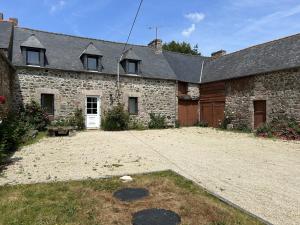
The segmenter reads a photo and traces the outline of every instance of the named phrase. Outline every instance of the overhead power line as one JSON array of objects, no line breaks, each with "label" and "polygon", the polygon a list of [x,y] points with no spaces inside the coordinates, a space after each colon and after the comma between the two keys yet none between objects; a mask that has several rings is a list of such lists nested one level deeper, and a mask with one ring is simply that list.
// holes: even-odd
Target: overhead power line
[{"label": "overhead power line", "polygon": [[127,39],[127,40],[124,46],[122,53],[123,54],[127,46],[131,35],[136,22],[138,16],[143,2],[145,0],[141,0],[137,11],[133,22],[128,36]]}]

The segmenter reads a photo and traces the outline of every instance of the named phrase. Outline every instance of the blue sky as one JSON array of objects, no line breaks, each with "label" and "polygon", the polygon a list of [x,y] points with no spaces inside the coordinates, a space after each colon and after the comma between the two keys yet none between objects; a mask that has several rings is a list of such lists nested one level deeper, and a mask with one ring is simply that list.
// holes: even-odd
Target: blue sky
[{"label": "blue sky", "polygon": [[[150,27],[159,26],[159,37],[165,41],[185,41],[199,45],[199,49],[203,55],[209,55],[214,51],[222,49],[231,52],[264,42],[300,32],[300,0],[294,0],[145,0],[129,43],[140,44],[147,44],[155,38],[155,31],[148,28]],[[4,13],[5,18],[12,17],[18,18],[20,26],[36,29],[108,40],[124,42],[126,38],[140,0],[22,0],[0,0],[0,11]]]}]

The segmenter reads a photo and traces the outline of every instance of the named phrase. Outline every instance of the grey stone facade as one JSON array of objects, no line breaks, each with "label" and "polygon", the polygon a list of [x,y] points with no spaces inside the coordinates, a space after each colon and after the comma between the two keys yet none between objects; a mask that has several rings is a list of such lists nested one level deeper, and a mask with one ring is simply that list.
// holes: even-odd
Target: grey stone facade
[{"label": "grey stone facade", "polygon": [[198,100],[200,97],[199,84],[189,83],[188,84],[188,92],[187,94],[194,100]]},{"label": "grey stone facade", "polygon": [[238,126],[240,124],[246,124],[250,128],[254,128],[254,105],[253,101],[258,100],[266,100],[266,123],[281,115],[284,115],[295,118],[300,122],[300,71],[296,69],[290,70],[282,71],[258,75],[240,79],[226,81],[226,102],[225,111],[233,116],[234,120],[233,121],[234,126]]},{"label": "grey stone facade", "polygon": [[[30,102],[32,98],[40,103],[41,94],[54,94],[55,102],[55,118],[61,118],[68,117],[77,108],[85,109],[85,98],[89,95],[95,95],[100,96],[101,115],[111,106],[117,103],[116,92],[116,76],[98,73],[82,72],[76,72],[57,70],[53,70],[38,68],[20,67],[17,71],[17,75],[15,87],[17,91],[15,100],[18,105]],[[168,125],[173,126],[176,119],[176,82],[168,80],[148,79],[136,76],[121,76],[120,85],[121,95],[120,99],[127,110],[128,104],[128,97],[138,97],[138,115],[134,116],[136,119],[145,124],[149,121],[149,114],[154,113],[166,116]]]},{"label": "grey stone facade", "polygon": [[14,73],[14,69],[7,59],[6,60],[6,56],[0,51],[0,96],[4,96],[6,99],[6,103],[3,105],[0,104],[0,119],[2,115],[3,117],[4,112],[7,112],[10,108],[12,100],[13,90]]}]

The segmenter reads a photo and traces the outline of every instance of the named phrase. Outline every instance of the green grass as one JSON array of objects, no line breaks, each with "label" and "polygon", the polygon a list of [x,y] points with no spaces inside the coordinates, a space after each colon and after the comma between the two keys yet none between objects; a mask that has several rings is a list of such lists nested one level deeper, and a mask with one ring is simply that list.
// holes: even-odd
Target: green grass
[{"label": "green grass", "polygon": [[31,139],[21,145],[20,147],[22,147],[34,144],[38,142],[42,139],[46,137],[47,137],[47,132],[45,131],[41,131],[43,132],[38,132],[37,136],[33,139]]},{"label": "green grass", "polygon": [[[123,183],[117,178],[94,180],[77,181],[40,184],[9,186],[4,186],[0,187],[0,225],[54,225],[58,224],[71,225],[130,225],[132,214],[142,209],[155,207],[169,209],[178,213],[182,218],[182,225],[261,225],[262,223],[238,210],[220,201],[192,182],[170,171],[162,172],[134,176],[134,181],[129,183]],[[150,196],[140,201],[129,203],[120,202],[113,198],[113,192],[122,187],[144,187],[150,190]]]}]

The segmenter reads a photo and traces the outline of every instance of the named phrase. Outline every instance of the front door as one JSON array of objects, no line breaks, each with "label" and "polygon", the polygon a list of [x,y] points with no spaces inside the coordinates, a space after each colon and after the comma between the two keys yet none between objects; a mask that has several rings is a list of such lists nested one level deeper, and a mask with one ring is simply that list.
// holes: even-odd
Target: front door
[{"label": "front door", "polygon": [[89,129],[99,129],[100,127],[100,100],[99,96],[87,96],[86,99],[86,128]]},{"label": "front door", "polygon": [[262,100],[260,101],[254,101],[254,128],[258,128],[261,125],[266,122],[266,101]]}]

